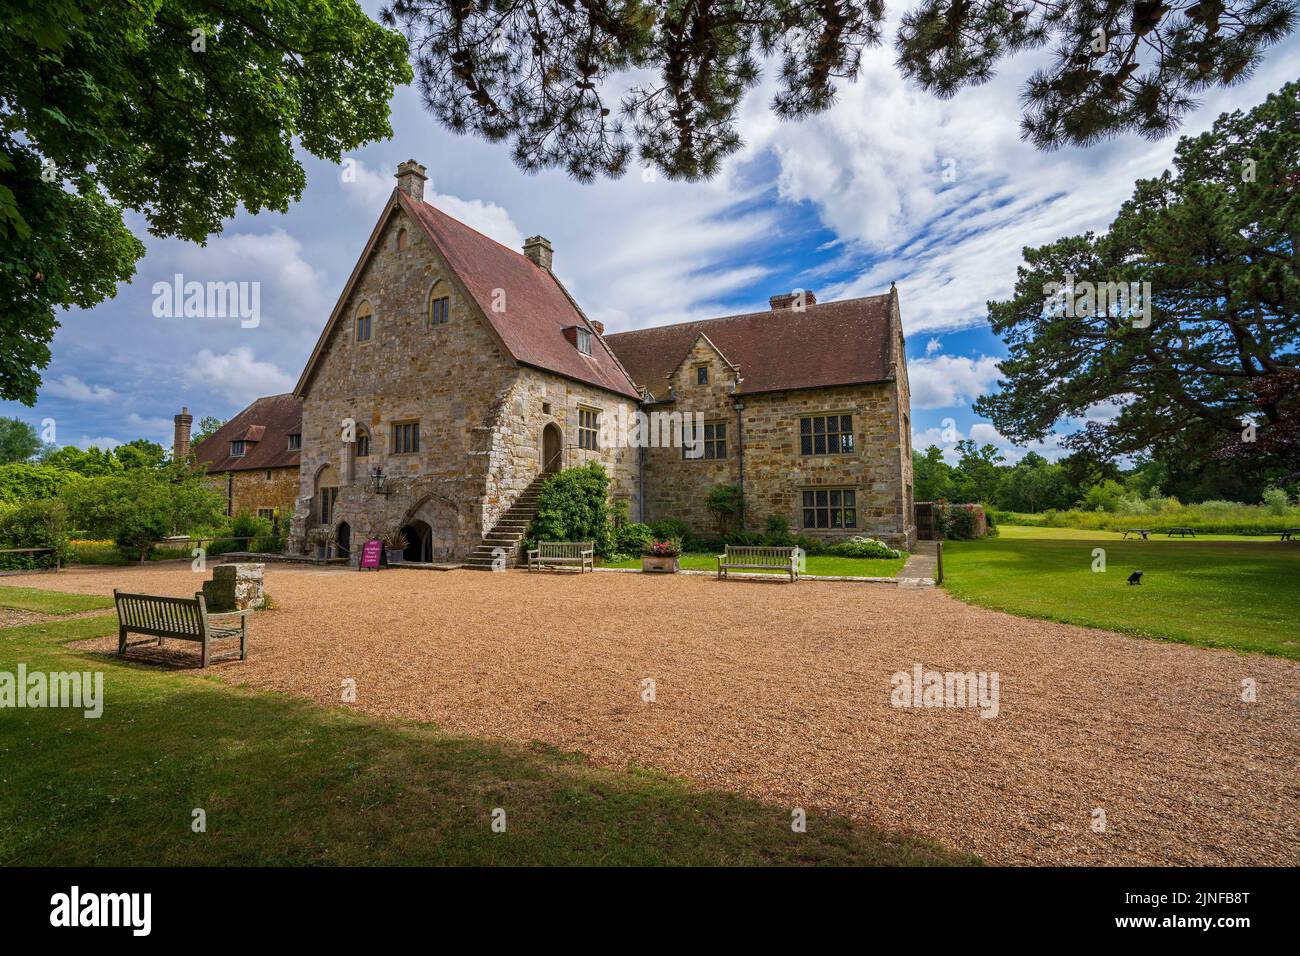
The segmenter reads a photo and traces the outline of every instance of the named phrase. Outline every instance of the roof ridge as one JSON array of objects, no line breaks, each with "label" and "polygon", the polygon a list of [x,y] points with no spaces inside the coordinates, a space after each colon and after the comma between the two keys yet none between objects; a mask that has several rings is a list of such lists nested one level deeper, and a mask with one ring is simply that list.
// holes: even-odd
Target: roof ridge
[{"label": "roof ridge", "polygon": [[[789,309],[781,310],[768,309],[749,312],[732,314],[643,327],[617,332],[611,332],[606,338],[661,329],[679,328],[711,322],[767,315],[779,315],[783,312],[794,311]],[[824,306],[837,306],[874,300],[889,299],[890,292],[874,295],[812,303],[799,311],[806,313]]]}]

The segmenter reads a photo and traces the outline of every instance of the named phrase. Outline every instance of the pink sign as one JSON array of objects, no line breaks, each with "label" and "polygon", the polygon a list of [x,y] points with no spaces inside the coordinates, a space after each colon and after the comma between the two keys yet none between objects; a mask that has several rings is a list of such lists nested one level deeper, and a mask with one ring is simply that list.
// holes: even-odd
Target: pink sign
[{"label": "pink sign", "polygon": [[380,565],[380,561],[383,547],[382,542],[378,540],[371,540],[364,543],[359,567],[362,569],[378,569]]}]

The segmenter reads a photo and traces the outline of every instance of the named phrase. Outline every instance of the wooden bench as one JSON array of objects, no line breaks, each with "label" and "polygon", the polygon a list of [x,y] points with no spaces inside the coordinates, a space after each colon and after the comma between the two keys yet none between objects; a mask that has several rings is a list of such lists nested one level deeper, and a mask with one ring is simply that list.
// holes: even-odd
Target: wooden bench
[{"label": "wooden bench", "polygon": [[1185,537],[1190,536],[1194,538],[1196,537],[1194,529],[1189,527],[1174,527],[1167,530],[1167,537],[1172,537],[1176,535],[1180,537]]},{"label": "wooden bench", "polygon": [[539,541],[536,548],[528,549],[528,565],[531,571],[547,567],[556,568],[576,566],[580,574],[586,570],[594,570],[594,542],[589,541],[579,542],[561,542]]},{"label": "wooden bench", "polygon": [[1147,540],[1150,533],[1152,533],[1150,529],[1126,529],[1123,533],[1123,540],[1126,540],[1130,534],[1135,534],[1140,536],[1142,540]]},{"label": "wooden bench", "polygon": [[[239,638],[238,659],[246,660],[248,618],[252,611],[207,612],[203,592],[197,592],[194,598],[179,598],[151,595],[123,593],[113,590],[119,622],[119,655],[124,655],[126,648],[153,643],[155,637],[160,648],[167,637],[200,643],[201,667],[206,667],[210,660],[234,658],[234,650],[215,658],[211,653],[212,641]],[[237,626],[215,624],[214,619],[235,616],[240,618]],[[147,635],[150,640],[127,642],[128,633]]]},{"label": "wooden bench", "polygon": [[719,580],[727,577],[727,572],[732,569],[752,569],[763,570],[778,569],[789,574],[791,582],[797,581],[799,574],[797,548],[788,547],[726,546],[723,554],[717,556]]}]

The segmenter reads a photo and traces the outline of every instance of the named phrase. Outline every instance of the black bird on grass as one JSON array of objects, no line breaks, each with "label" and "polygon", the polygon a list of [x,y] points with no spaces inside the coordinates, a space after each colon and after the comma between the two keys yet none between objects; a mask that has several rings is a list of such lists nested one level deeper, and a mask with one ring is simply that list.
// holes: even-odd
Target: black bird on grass
[{"label": "black bird on grass", "polygon": [[1134,570],[1128,577],[1126,582],[1130,585],[1140,585],[1143,574],[1142,570]]}]

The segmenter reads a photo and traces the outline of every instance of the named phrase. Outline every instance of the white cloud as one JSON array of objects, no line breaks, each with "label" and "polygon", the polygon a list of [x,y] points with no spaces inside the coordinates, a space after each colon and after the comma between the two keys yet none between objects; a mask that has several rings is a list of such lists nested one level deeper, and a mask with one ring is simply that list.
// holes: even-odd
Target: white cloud
[{"label": "white cloud", "polygon": [[93,447],[105,451],[111,451],[124,443],[116,438],[108,437],[100,437],[94,438],[83,436],[73,444],[83,450],[88,450]]},{"label": "white cloud", "polygon": [[76,401],[93,402],[110,402],[118,397],[116,392],[109,387],[98,385],[89,385],[74,375],[64,375],[57,379],[44,382],[41,389],[42,394]]},{"label": "white cloud", "polygon": [[193,384],[206,386],[218,392],[229,394],[242,404],[246,404],[255,398],[290,391],[296,380],[272,363],[257,360],[251,348],[244,346],[219,355],[206,348],[195,356],[193,363],[186,371],[186,376]]},{"label": "white cloud", "polygon": [[908,378],[911,389],[911,403],[914,408],[923,409],[947,408],[968,405],[977,397],[992,390],[999,378],[998,359],[987,355],[974,359],[962,356],[939,355],[935,357],[917,359],[908,364]]},{"label": "white cloud", "polygon": [[929,356],[942,350],[942,342],[936,337],[932,337],[927,342],[925,348],[925,355]]},{"label": "white cloud", "polygon": [[1045,440],[1031,443],[1027,446],[1019,446],[1002,436],[990,422],[978,421],[970,425],[966,433],[954,425],[946,428],[941,426],[913,432],[913,449],[923,452],[931,445],[938,446],[943,452],[942,458],[950,465],[955,465],[959,458],[956,449],[957,442],[970,439],[980,446],[993,444],[1010,465],[1016,463],[1031,450],[1052,461],[1065,457],[1071,452],[1061,444],[1064,435],[1057,433],[1049,434]]}]

